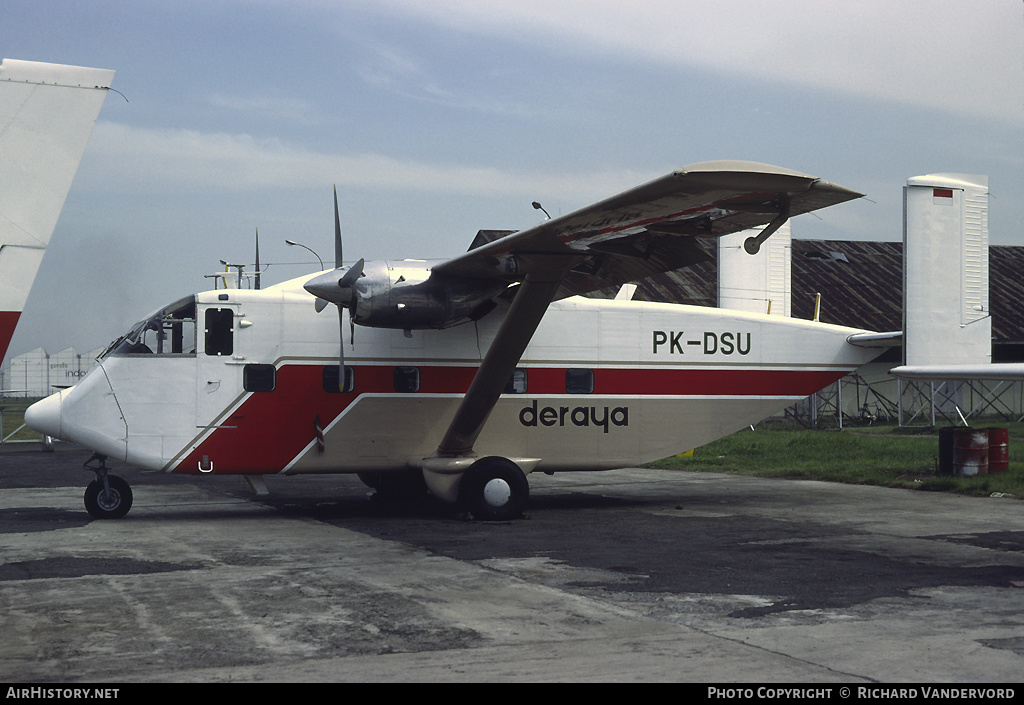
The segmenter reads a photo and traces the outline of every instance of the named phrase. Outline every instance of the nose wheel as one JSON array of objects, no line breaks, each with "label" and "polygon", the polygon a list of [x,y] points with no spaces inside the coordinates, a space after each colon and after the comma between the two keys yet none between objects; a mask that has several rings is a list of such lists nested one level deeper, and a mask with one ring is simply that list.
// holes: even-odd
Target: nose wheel
[{"label": "nose wheel", "polygon": [[[96,519],[116,519],[124,517],[132,507],[133,495],[129,484],[120,477],[108,474],[104,456],[95,455],[86,463],[85,468],[96,472],[96,478],[87,486],[84,496],[84,503],[88,513]],[[99,464],[89,465],[95,461]]]}]

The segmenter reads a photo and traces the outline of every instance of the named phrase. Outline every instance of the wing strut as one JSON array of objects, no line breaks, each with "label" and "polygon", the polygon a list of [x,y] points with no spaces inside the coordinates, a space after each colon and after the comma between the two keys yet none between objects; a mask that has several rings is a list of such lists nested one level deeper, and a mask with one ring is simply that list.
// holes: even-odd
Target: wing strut
[{"label": "wing strut", "polygon": [[784,194],[780,194],[779,205],[779,213],[756,237],[752,236],[745,239],[744,244],[744,250],[751,255],[756,255],[759,251],[760,246],[783,225],[786,223],[790,216],[790,198]]},{"label": "wing strut", "polygon": [[554,299],[564,276],[564,270],[553,273],[530,273],[521,284],[502,324],[436,452],[435,457],[451,458],[469,456],[486,421],[538,326],[549,305]]}]

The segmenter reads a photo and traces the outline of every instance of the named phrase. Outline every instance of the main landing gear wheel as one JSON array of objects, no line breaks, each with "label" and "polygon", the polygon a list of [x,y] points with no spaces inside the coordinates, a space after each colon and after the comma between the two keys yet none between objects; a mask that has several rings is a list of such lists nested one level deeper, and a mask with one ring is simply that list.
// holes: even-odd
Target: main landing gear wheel
[{"label": "main landing gear wheel", "polygon": [[108,474],[105,479],[108,486],[104,487],[104,482],[98,478],[94,480],[87,486],[84,497],[85,506],[89,514],[96,519],[116,519],[124,517],[132,506],[133,496],[129,484],[122,478]]},{"label": "main landing gear wheel", "polygon": [[526,507],[529,496],[529,485],[526,477],[518,465],[508,459],[499,457],[486,457],[475,462],[463,476],[460,489],[460,504],[476,518],[488,520],[502,520],[518,518]]}]

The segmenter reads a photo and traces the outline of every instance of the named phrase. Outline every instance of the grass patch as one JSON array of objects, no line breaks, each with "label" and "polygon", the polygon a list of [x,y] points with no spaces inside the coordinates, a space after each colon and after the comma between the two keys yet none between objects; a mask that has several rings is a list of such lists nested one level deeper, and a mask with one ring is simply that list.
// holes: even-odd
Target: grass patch
[{"label": "grass patch", "polygon": [[1024,462],[1014,462],[1014,451],[1024,440],[1024,424],[999,422],[977,424],[1009,428],[1009,471],[995,474],[961,477],[939,476],[938,471],[938,429],[917,429],[882,426],[836,430],[808,430],[767,422],[753,430],[747,429],[694,450],[693,456],[675,456],[651,463],[649,467],[733,473],[752,476],[815,480],[950,492],[973,495],[1009,494],[1024,500]]},{"label": "grass patch", "polygon": [[40,434],[26,427],[20,428],[24,423],[24,412],[37,399],[0,399],[0,441],[39,441],[41,438]]}]

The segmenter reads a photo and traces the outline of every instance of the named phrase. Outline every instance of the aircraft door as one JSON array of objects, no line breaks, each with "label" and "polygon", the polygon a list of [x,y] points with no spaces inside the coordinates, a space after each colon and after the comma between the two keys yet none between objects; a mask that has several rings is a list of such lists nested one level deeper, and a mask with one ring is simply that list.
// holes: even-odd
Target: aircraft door
[{"label": "aircraft door", "polygon": [[199,348],[196,383],[197,430],[210,429],[217,427],[229,427],[228,414],[241,394],[241,376],[244,359],[239,359],[235,351],[237,337],[236,306],[225,302],[218,302],[207,307],[201,307],[199,311]]}]

